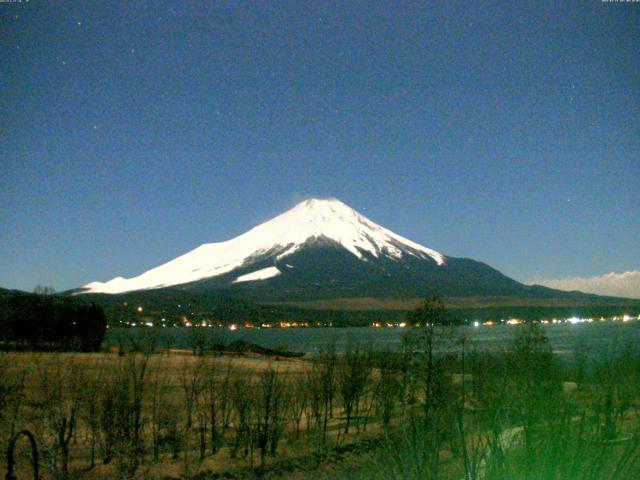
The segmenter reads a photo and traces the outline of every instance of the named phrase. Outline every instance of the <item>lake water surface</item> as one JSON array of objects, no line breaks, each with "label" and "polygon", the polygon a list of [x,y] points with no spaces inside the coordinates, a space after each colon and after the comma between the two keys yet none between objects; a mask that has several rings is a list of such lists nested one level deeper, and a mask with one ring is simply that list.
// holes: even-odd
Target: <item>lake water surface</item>
[{"label": "lake water surface", "polygon": [[[353,327],[349,328],[282,328],[248,329],[240,328],[234,331],[224,328],[210,328],[198,329],[209,344],[224,341],[245,340],[268,348],[281,349],[309,353],[314,353],[335,345],[336,351],[343,351],[351,345],[358,345],[373,349],[391,349],[399,347],[403,336],[410,328],[384,328]],[[602,354],[616,350],[627,344],[640,348],[640,321],[628,322],[600,322],[576,324],[543,325],[554,353],[563,356],[571,356],[577,349],[592,354]],[[481,350],[498,350],[509,344],[516,332],[525,326],[499,324],[492,326],[460,326],[451,328],[447,333],[447,338],[456,339],[466,335],[469,347]],[[127,344],[129,339],[138,339],[146,335],[155,335],[157,348],[191,348],[194,329],[188,328],[165,328],[161,329],[139,328],[110,329],[107,334],[106,343],[110,345]]]}]

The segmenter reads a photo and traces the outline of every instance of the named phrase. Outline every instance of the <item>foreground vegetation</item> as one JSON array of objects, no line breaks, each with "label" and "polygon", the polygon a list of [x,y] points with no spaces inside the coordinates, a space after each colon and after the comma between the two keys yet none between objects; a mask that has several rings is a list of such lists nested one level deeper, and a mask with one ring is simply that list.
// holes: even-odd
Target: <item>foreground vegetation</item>
[{"label": "foreground vegetation", "polygon": [[[299,359],[244,355],[206,354],[202,351],[157,353],[151,344],[136,343],[136,352],[102,354],[0,353],[0,445],[5,452],[22,429],[32,433],[38,447],[41,478],[184,478],[239,478],[295,476],[360,478],[495,479],[640,479],[640,352],[627,345],[597,359],[578,351],[572,361],[561,365],[552,354],[542,329],[535,325],[518,327],[513,341],[503,352],[480,352],[464,338],[453,337],[447,327],[435,325],[441,307],[429,303],[414,313],[425,327],[410,330],[397,351],[371,352],[355,344],[339,356],[331,348],[311,358]],[[15,459],[17,478],[31,478],[30,451],[27,440],[18,436]]]},{"label": "foreground vegetation", "polygon": [[591,357],[585,352],[577,352],[570,365],[559,365],[546,347],[545,337],[535,325],[528,325],[518,332],[509,350],[495,354],[470,352],[461,354],[452,373],[446,365],[440,372],[449,371],[453,382],[446,382],[434,397],[433,407],[421,417],[412,416],[386,435],[381,448],[354,473],[337,477],[384,479],[542,479],[621,479],[640,478],[640,353],[629,344],[598,358]]}]

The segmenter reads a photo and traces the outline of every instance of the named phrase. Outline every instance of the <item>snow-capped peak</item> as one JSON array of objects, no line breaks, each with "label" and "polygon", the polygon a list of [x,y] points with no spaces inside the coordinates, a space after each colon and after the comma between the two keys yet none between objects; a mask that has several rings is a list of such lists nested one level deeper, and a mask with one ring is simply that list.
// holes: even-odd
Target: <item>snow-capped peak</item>
[{"label": "snow-capped peak", "polygon": [[335,241],[360,259],[365,251],[376,257],[382,253],[399,259],[402,255],[401,244],[431,257],[439,264],[444,263],[444,256],[437,252],[417,244],[374,223],[344,203],[336,199],[317,199],[313,198],[300,203],[290,210],[268,222],[249,231],[246,235],[256,232],[276,234],[273,244],[281,245],[292,244],[289,248],[280,254],[279,259],[292,253],[308,240],[312,238],[324,238]]},{"label": "snow-capped peak", "polygon": [[[268,254],[280,259],[297,251],[311,239],[325,239],[335,242],[359,258],[364,259],[363,254],[367,253],[375,257],[382,255],[399,259],[405,254],[433,260],[440,266],[446,261],[443,255],[400,236],[374,223],[337,199],[313,199],[302,201],[293,208],[233,239],[224,242],[204,244],[190,252],[131,279],[117,278],[105,283],[93,282],[84,286],[84,292],[120,293],[127,291],[158,288],[187,283],[228,273],[242,266],[247,267],[256,259]],[[236,281],[250,281],[255,279],[248,274],[241,277]],[[269,277],[279,274],[270,267]],[[268,277],[256,275],[255,280]]]}]

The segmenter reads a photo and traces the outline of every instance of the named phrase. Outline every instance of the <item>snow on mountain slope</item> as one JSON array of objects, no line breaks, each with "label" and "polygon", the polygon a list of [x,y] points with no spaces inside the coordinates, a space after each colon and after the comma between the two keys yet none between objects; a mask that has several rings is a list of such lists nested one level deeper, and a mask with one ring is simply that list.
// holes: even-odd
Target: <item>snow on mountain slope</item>
[{"label": "snow on mountain slope", "polygon": [[[228,273],[242,266],[247,266],[257,259],[271,254],[278,260],[297,251],[309,240],[322,238],[335,242],[360,259],[364,259],[363,253],[368,253],[375,257],[382,255],[396,259],[409,255],[433,261],[442,266],[446,259],[444,255],[402,237],[374,223],[337,199],[310,199],[300,203],[290,210],[264,223],[233,239],[224,242],[205,244],[173,260],[130,279],[119,277],[105,283],[93,282],[85,285],[83,293],[120,293],[128,291],[159,288],[187,283]],[[264,270],[237,277],[236,281],[250,281],[267,278],[259,276],[263,274],[278,275],[272,269]]]},{"label": "snow on mountain slope", "polygon": [[277,267],[268,267],[263,269],[240,276],[231,283],[238,283],[250,281],[262,280],[274,277],[281,273]]}]

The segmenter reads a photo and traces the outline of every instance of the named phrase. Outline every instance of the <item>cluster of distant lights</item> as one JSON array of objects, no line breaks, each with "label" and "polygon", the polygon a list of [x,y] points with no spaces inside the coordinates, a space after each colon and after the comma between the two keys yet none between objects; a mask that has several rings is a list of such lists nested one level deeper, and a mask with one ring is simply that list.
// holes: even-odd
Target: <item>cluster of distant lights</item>
[{"label": "cluster of distant lights", "polygon": [[[221,323],[213,323],[205,321],[198,322],[186,320],[183,316],[182,321],[169,326],[199,327],[214,328],[226,328],[233,331],[243,328],[251,329],[252,328],[298,328],[321,327],[332,327],[333,323],[288,322],[276,322],[256,324],[250,322],[246,322],[242,324],[236,323],[226,325]],[[564,319],[557,319],[533,321],[532,323],[549,324],[575,324],[612,321],[616,321],[627,322],[636,320],[640,322],[640,315],[634,317],[626,315],[607,318],[601,317],[598,319],[590,318],[572,317]],[[489,327],[499,324],[516,325],[527,323],[525,320],[521,319],[512,318],[507,320],[502,319],[498,322],[490,321],[475,321],[471,324],[477,328],[482,326]],[[162,318],[159,324],[150,321],[142,322],[124,322],[124,324],[133,327],[167,327],[166,318]],[[372,322],[369,327],[378,328],[404,328],[409,325],[405,322],[394,323],[388,322]]]},{"label": "cluster of distant lights", "polygon": [[[228,324],[214,323],[204,320],[199,322],[188,320],[186,316],[182,316],[179,322],[169,326],[177,326],[181,325],[187,327],[227,328],[232,331],[238,330],[240,328],[297,328],[320,327],[332,327],[333,323],[309,322],[290,322],[286,321],[263,323],[257,324],[250,322]],[[636,320],[640,322],[640,314],[636,317],[626,314],[619,316],[594,318],[572,317],[561,319],[556,318],[533,321],[533,323],[548,324],[575,324],[612,321],[616,321],[627,322]],[[492,326],[499,324],[516,325],[526,323],[525,319],[511,318],[498,321],[489,320],[482,322],[477,320],[472,323],[473,327]],[[122,322],[126,325],[133,327],[168,327],[166,318],[161,318],[159,324],[150,321],[138,322]],[[374,328],[404,328],[409,325],[405,322],[373,322],[369,325]],[[138,306],[134,310],[139,313],[145,312],[142,306]],[[127,306],[126,302],[122,305]]]},{"label": "cluster of distant lights", "polygon": [[372,322],[370,326],[374,328],[394,328],[401,327],[399,328],[404,328],[408,325],[404,322],[399,323],[383,322]]},{"label": "cluster of distant lights", "polygon": [[222,328],[226,328],[233,331],[243,328],[251,329],[252,328],[297,328],[320,327],[332,327],[334,323],[329,323],[289,322],[277,322],[256,324],[248,322],[241,324],[236,323],[232,324],[211,323],[206,321],[198,322],[184,321],[186,322],[177,322],[171,325],[166,325],[166,319],[162,318],[158,324],[150,321],[142,322],[123,322],[124,325],[135,327],[171,327],[178,326],[189,327]]},{"label": "cluster of distant lights", "polygon": [[[199,321],[189,320],[184,314],[179,320],[168,325],[165,317],[161,318],[159,322],[146,321],[136,322],[121,322],[125,325],[132,327],[172,327],[176,326],[191,327],[220,328],[226,328],[232,331],[238,330],[240,328],[297,328],[320,327],[333,327],[333,322],[325,323],[317,322],[313,323],[307,322],[287,321],[256,323],[250,322],[227,324],[215,323],[205,320]],[[136,312],[141,314],[145,311],[141,305],[135,308]],[[127,306],[125,302],[124,306]]]},{"label": "cluster of distant lights", "polygon": [[[590,317],[586,318],[578,317],[572,317],[561,319],[554,318],[550,320],[545,319],[533,322],[533,323],[548,324],[575,324],[599,322],[612,321],[618,321],[627,322],[635,320],[640,321],[640,315],[635,317],[625,314],[626,315],[619,316],[594,318]],[[483,322],[477,321],[472,322],[474,327],[487,326],[492,326],[498,324],[496,323],[511,325],[518,325],[526,322],[525,320],[514,318],[506,320],[502,319],[500,322],[488,321]]]},{"label": "cluster of distant lights", "polygon": [[[256,323],[250,322],[228,324],[216,323],[205,320],[200,321],[188,319],[186,315],[182,315],[180,319],[167,325],[167,320],[164,316],[159,322],[146,321],[134,322],[125,321],[121,324],[132,327],[173,327],[178,326],[189,327],[226,328],[232,331],[238,330],[240,328],[295,328],[318,327],[332,327],[333,323],[285,321]],[[133,310],[139,314],[144,314],[144,306],[136,306]],[[122,306],[129,307],[128,302],[123,302]],[[179,309],[184,306],[181,304],[176,304]],[[190,303],[184,307],[191,307]],[[191,312],[190,316],[194,316],[194,312]]]}]

